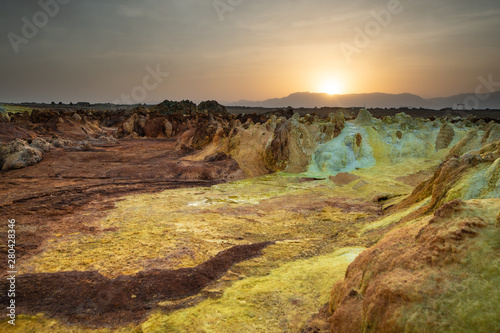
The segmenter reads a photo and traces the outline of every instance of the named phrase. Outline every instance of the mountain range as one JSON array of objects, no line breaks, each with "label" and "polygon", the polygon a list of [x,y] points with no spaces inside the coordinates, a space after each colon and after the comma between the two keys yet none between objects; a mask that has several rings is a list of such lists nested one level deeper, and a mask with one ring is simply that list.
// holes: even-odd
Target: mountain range
[{"label": "mountain range", "polygon": [[466,109],[500,109],[500,91],[489,94],[476,95],[475,93],[468,93],[460,94],[448,97],[442,97],[426,99],[410,93],[396,94],[377,93],[349,94],[332,95],[325,93],[297,92],[286,97],[269,99],[264,101],[254,101],[242,100],[226,104],[230,106],[267,107],[305,107],[309,108],[314,107],[361,107],[365,106],[368,108],[395,108],[408,107],[433,109],[456,108],[462,103]]}]

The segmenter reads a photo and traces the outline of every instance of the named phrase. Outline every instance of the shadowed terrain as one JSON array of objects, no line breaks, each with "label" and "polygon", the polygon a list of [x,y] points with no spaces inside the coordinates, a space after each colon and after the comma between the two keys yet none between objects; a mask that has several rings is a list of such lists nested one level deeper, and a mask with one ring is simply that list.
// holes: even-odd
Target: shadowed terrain
[{"label": "shadowed terrain", "polygon": [[[176,270],[156,270],[141,272],[131,276],[119,276],[113,279],[109,279],[96,272],[70,272],[27,274],[16,277],[18,292],[16,300],[20,306],[17,310],[21,313],[34,314],[42,312],[52,317],[58,317],[73,323],[81,323],[87,325],[118,325],[140,320],[148,310],[155,307],[156,303],[171,299],[179,299],[194,295],[210,283],[219,278],[233,265],[243,260],[247,260],[260,254],[260,251],[272,243],[267,242],[255,244],[235,246],[221,252],[214,257],[195,267]],[[8,289],[8,281],[4,280],[1,284],[2,289]],[[8,302],[6,293],[0,299],[3,304]]]}]

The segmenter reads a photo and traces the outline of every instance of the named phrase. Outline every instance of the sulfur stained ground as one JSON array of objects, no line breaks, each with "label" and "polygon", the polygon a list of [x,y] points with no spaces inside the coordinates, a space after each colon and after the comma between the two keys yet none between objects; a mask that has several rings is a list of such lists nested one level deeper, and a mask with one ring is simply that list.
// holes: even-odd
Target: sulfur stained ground
[{"label": "sulfur stained ground", "polygon": [[384,234],[386,229],[399,221],[398,216],[388,217],[383,209],[396,203],[413,189],[410,180],[436,167],[437,161],[426,159],[416,159],[410,163],[395,165],[382,165],[352,172],[360,178],[343,186],[335,185],[329,178],[317,179],[305,174],[276,174],[211,186],[167,190],[162,192],[134,194],[110,200],[105,210],[95,213],[90,205],[71,213],[71,219],[78,227],[47,230],[38,250],[27,254],[18,267],[20,274],[31,274],[79,271],[83,272],[96,271],[109,279],[131,276],[153,270],[176,270],[194,267],[233,247],[269,241],[275,242],[262,251],[262,255],[235,264],[222,276],[195,295],[178,299],[161,299],[139,316],[132,316],[130,312],[101,314],[102,320],[71,320],[60,317],[51,318],[47,313],[26,313],[18,316],[16,329],[22,332],[104,331],[232,332],[236,331],[255,332],[299,332],[310,319],[328,300],[331,288],[336,281],[342,278],[349,263],[364,249],[372,245]]}]

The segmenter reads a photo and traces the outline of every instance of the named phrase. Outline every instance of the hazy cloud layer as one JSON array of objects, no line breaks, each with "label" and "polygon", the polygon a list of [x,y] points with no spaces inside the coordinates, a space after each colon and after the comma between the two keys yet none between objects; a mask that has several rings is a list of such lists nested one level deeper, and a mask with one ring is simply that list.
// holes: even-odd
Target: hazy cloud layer
[{"label": "hazy cloud layer", "polygon": [[[146,101],[190,99],[194,100],[213,99],[232,101],[242,99],[262,99],[284,96],[296,91],[319,91],[323,80],[337,80],[345,92],[361,93],[379,91],[390,93],[409,92],[429,97],[473,91],[477,84],[477,77],[491,74],[500,82],[500,3],[496,0],[418,0],[400,0],[402,11],[391,17],[390,23],[347,61],[340,45],[345,42],[353,45],[356,36],[355,27],[365,31],[367,23],[375,20],[370,13],[386,10],[392,1],[284,0],[247,0],[237,1],[219,0],[233,10],[222,13],[217,11],[212,0],[119,0],[71,0],[59,8],[59,12],[25,44],[19,44],[19,54],[15,53],[8,37],[11,32],[22,37],[23,17],[33,22],[33,15],[42,10],[37,1],[2,0],[0,15],[0,101],[113,101],[142,83],[149,66],[154,68],[158,63],[169,76],[155,89],[148,92]],[[41,0],[46,4],[56,0]]]}]

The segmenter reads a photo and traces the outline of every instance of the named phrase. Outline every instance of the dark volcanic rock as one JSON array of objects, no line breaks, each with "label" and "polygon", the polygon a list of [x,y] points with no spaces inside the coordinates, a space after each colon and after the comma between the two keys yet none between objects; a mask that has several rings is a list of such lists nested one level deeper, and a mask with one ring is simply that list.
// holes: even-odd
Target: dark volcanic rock
[{"label": "dark volcanic rock", "polygon": [[202,114],[210,114],[227,115],[229,114],[224,106],[219,104],[217,101],[212,100],[210,101],[205,101],[200,103],[198,107],[198,112]]},{"label": "dark volcanic rock", "polygon": [[176,114],[181,115],[191,115],[196,113],[197,109],[196,104],[188,100],[184,100],[180,102],[177,102],[166,100],[161,103],[153,107],[152,110],[161,114],[166,115]]},{"label": "dark volcanic rock", "polygon": [[157,118],[153,118],[147,119],[144,128],[144,134],[146,137],[155,138],[162,136],[165,134],[165,122],[164,118],[160,117],[155,117]]},{"label": "dark volcanic rock", "polygon": [[56,111],[52,110],[42,110],[34,109],[31,114],[30,121],[33,123],[46,123],[52,120],[52,119],[60,117],[60,113]]},{"label": "dark volcanic rock", "polygon": [[219,126],[218,122],[206,120],[208,119],[199,118],[194,132],[194,136],[192,142],[192,147],[195,149],[201,149],[208,145],[212,141],[216,134],[216,133]]}]

